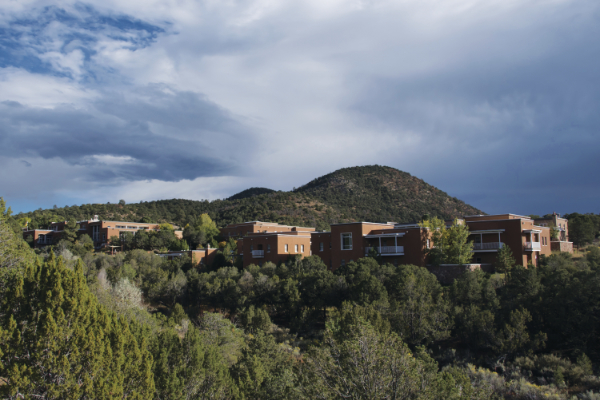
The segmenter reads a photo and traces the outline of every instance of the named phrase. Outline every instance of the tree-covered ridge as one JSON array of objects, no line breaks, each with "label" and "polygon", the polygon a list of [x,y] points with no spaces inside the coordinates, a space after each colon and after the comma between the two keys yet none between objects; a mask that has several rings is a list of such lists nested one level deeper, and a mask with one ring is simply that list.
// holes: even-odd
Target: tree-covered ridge
[{"label": "tree-covered ridge", "polygon": [[388,222],[413,222],[419,220],[424,213],[446,219],[482,212],[408,174],[389,167],[368,166],[343,169],[317,179],[291,192],[276,192],[261,188],[252,188],[237,194],[226,200],[202,201],[175,199],[126,204],[122,201],[118,204],[88,204],[45,210],[41,209],[17,215],[23,220],[29,218],[31,228],[45,228],[53,221],[76,220],[86,220],[97,214],[101,220],[115,220],[135,222],[170,222],[182,227],[206,212],[220,228],[228,224],[256,220],[328,229],[330,224],[357,221]]},{"label": "tree-covered ridge", "polygon": [[266,188],[254,187],[247,189],[240,192],[228,198],[227,200],[237,200],[256,196],[258,195],[271,193],[275,192],[274,190]]}]

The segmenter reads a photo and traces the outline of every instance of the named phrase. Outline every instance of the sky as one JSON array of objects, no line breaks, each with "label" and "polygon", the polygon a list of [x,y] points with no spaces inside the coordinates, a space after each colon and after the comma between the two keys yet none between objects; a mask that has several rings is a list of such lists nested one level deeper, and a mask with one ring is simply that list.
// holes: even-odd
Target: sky
[{"label": "sky", "polygon": [[538,214],[600,211],[600,2],[596,0],[287,0],[135,0],[69,1],[3,0],[0,5],[0,194],[15,212],[66,205],[179,198],[199,200],[225,198],[252,186],[288,191],[339,168],[378,164],[401,169],[488,213]]}]

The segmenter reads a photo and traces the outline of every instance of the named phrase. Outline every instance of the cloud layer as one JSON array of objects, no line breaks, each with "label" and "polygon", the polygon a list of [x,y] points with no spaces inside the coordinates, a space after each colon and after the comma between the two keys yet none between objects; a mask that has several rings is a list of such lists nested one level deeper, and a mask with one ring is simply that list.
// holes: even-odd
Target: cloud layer
[{"label": "cloud layer", "polygon": [[402,169],[487,212],[544,213],[554,211],[600,212],[596,199],[600,194],[598,168],[600,88],[600,49],[596,43],[600,33],[600,4],[592,0],[514,1],[466,0],[436,1],[305,1],[301,2],[247,1],[56,1],[16,1],[0,7],[0,169],[0,192],[18,211],[64,203],[149,200],[159,198],[221,198],[255,185],[287,190],[341,167],[379,163]]}]

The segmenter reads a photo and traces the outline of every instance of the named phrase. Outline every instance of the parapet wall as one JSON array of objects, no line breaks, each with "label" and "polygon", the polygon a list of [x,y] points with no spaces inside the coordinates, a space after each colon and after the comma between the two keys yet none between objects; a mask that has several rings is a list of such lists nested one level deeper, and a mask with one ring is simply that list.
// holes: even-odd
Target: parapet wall
[{"label": "parapet wall", "polygon": [[560,241],[551,241],[551,250],[554,251],[573,253],[573,244],[572,242]]}]

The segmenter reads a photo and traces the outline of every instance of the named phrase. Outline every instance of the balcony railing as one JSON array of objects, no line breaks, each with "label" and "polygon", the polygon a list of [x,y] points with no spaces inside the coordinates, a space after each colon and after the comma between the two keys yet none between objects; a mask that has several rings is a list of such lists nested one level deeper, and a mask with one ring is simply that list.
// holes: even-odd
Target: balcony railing
[{"label": "balcony railing", "polygon": [[500,249],[504,246],[502,242],[490,242],[488,243],[473,243],[473,251],[479,251],[496,250]]},{"label": "balcony railing", "polygon": [[264,258],[264,250],[253,250],[252,253],[252,257],[255,258]]},{"label": "balcony railing", "polygon": [[365,254],[368,255],[372,249],[375,249],[379,254],[383,256],[386,255],[403,255],[404,253],[404,246],[385,246],[377,247],[379,246],[375,247],[366,247],[365,250]]},{"label": "balcony railing", "polygon": [[524,246],[525,250],[532,251],[537,251],[541,250],[541,247],[540,242],[526,242]]}]

